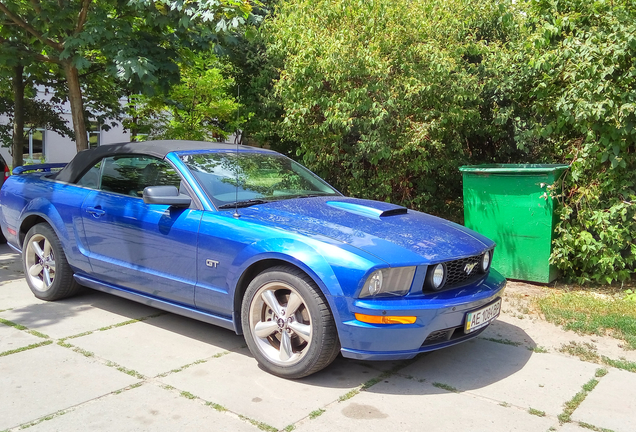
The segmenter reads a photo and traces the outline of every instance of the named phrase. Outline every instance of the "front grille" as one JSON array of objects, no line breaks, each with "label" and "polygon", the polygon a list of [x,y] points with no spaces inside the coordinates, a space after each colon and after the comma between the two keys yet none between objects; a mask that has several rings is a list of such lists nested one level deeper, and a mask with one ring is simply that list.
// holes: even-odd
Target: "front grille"
[{"label": "front grille", "polygon": [[437,292],[452,288],[463,286],[476,281],[485,276],[486,275],[479,271],[481,261],[484,254],[474,256],[446,262],[444,264],[446,268],[446,280],[442,288],[437,291],[430,289],[425,282],[423,289],[424,292]]},{"label": "front grille", "polygon": [[[448,262],[446,263],[447,277],[445,287],[452,287],[457,286],[467,281],[472,278],[479,277],[479,267],[482,255],[475,256],[466,258]],[[472,265],[472,270],[468,271]]]}]

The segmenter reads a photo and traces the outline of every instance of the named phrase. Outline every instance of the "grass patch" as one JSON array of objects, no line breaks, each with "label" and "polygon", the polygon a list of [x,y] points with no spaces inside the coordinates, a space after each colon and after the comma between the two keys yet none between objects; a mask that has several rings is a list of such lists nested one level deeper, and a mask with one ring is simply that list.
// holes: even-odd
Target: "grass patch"
[{"label": "grass patch", "polygon": [[53,343],[53,341],[49,340],[34,344],[12,350],[5,351],[0,353],[0,357],[2,357],[17,353],[28,350],[36,348],[43,346],[49,345]]},{"label": "grass patch", "polygon": [[548,353],[548,349],[544,347],[540,346],[536,346],[532,348],[529,348],[529,350],[535,353]]},{"label": "grass patch", "polygon": [[595,426],[584,422],[578,422],[578,423],[580,427],[592,430],[596,432],[613,432],[613,431],[609,429],[601,428]]},{"label": "grass patch", "polygon": [[[571,417],[572,413],[576,410],[585,399],[590,391],[594,389],[598,383],[597,379],[592,379],[586,383],[582,386],[582,390],[577,393],[572,399],[564,404],[564,411],[560,414],[558,416],[560,423],[567,423],[571,421]],[[598,369],[597,372],[598,375]]]},{"label": "grass patch", "polygon": [[313,410],[309,415],[309,418],[313,420],[314,419],[320,416],[325,412],[327,412],[323,409]]},{"label": "grass patch", "polygon": [[[195,365],[200,364],[207,362],[207,360],[205,359],[201,359],[196,361],[189,364],[187,364],[179,368],[173,369],[167,372],[161,374],[156,377],[165,377],[171,374],[180,372],[190,367]],[[218,354],[213,357],[224,355],[228,353],[230,353],[226,351],[226,352]]]},{"label": "grass patch", "polygon": [[559,351],[565,353],[567,353],[579,357],[581,360],[605,365],[631,372],[636,372],[636,362],[631,361],[621,358],[617,360],[597,354],[597,349],[593,344],[587,343],[579,343],[572,341],[567,344],[563,344]]},{"label": "grass patch", "polygon": [[82,333],[81,333],[64,338],[64,340],[68,339],[72,339],[79,338],[84,336],[89,335],[93,333],[93,331],[87,331]]},{"label": "grass patch", "polygon": [[599,296],[581,292],[559,292],[537,299],[538,306],[547,320],[561,326],[567,330],[572,330],[582,334],[591,334],[602,335],[607,334],[625,341],[628,349],[636,349],[636,309],[633,302],[628,299],[610,296]]},{"label": "grass patch", "polygon": [[261,430],[268,432],[278,432],[278,429],[271,426],[263,422],[260,422],[239,414],[239,418],[245,421],[247,421]]},{"label": "grass patch", "polygon": [[508,345],[515,346],[517,347],[522,345],[522,343],[513,341],[508,339],[504,339],[481,337],[480,339],[498,343]]},{"label": "grass patch", "polygon": [[283,429],[286,432],[290,432],[294,430],[295,428],[296,427],[292,424],[291,424],[287,426]]},{"label": "grass patch", "polygon": [[499,405],[503,407],[507,407],[506,408],[511,406],[511,404],[506,402],[500,402]]},{"label": "grass patch", "polygon": [[454,387],[447,384],[436,382],[435,382],[431,384],[435,387],[446,390],[452,392],[458,393],[459,391]]},{"label": "grass patch", "polygon": [[532,408],[529,408],[528,413],[539,417],[545,417],[546,413],[543,411]]}]

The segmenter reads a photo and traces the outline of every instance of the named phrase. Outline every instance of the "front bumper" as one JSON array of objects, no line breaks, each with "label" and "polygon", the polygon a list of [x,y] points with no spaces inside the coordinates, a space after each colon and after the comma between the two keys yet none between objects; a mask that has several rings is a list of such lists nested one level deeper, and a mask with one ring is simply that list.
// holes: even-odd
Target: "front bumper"
[{"label": "front bumper", "polygon": [[[386,360],[409,359],[420,353],[447,347],[474,338],[487,327],[468,334],[463,331],[466,313],[484,306],[502,297],[506,284],[505,278],[492,269],[487,278],[476,284],[422,297],[394,299],[380,299],[368,300],[339,298],[340,317],[345,319],[337,326],[341,344],[341,351],[344,357],[367,360]],[[354,313],[373,315],[417,316],[414,324],[369,324],[355,320]]]}]

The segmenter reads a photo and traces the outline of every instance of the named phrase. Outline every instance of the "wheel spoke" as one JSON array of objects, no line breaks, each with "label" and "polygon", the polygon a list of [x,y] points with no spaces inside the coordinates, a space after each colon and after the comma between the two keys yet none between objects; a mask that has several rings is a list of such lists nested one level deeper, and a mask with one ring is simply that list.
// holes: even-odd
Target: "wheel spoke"
[{"label": "wheel spoke", "polygon": [[43,279],[42,277],[45,286],[47,289],[51,286],[52,282],[52,278],[50,274],[49,269],[48,267],[43,267]]},{"label": "wheel spoke", "polygon": [[297,322],[292,322],[287,325],[297,336],[306,342],[310,342],[311,333],[311,329],[310,325],[305,324]]},{"label": "wheel spoke", "polygon": [[41,260],[44,260],[45,256],[43,250],[41,249],[38,241],[34,241],[31,243],[31,247],[32,249]]},{"label": "wheel spoke", "polygon": [[285,361],[289,360],[293,354],[290,335],[284,330],[281,335],[280,352],[280,360]]},{"label": "wheel spoke", "polygon": [[51,244],[46,238],[44,241],[44,247],[42,253],[42,257],[44,257],[48,258],[51,254]]},{"label": "wheel spoke", "polygon": [[50,261],[48,264],[49,269],[50,269],[54,274],[56,269],[55,265],[56,267],[55,261]]},{"label": "wheel spoke", "polygon": [[301,305],[303,305],[302,299],[300,296],[293,292],[291,292],[288,301],[287,305],[286,316],[290,316],[294,314]]},{"label": "wheel spoke", "polygon": [[262,293],[261,297],[263,300],[276,315],[278,317],[282,317],[282,308],[275,295],[273,291],[267,290]]},{"label": "wheel spoke", "polygon": [[258,337],[262,338],[266,338],[276,331],[278,327],[277,323],[274,321],[259,321],[255,326],[254,330],[254,334]]},{"label": "wheel spoke", "polygon": [[34,264],[29,268],[28,273],[32,276],[37,276],[42,272],[43,268],[41,264]]}]

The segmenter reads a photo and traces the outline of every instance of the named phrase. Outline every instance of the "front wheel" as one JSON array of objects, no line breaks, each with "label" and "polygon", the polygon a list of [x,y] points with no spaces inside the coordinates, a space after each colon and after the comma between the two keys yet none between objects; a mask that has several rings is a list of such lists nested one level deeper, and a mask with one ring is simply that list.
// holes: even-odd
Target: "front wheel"
[{"label": "front wheel", "polygon": [[328,366],[336,357],[340,348],[333,316],[321,291],[307,275],[292,267],[281,266],[269,269],[258,275],[249,285],[244,297],[242,307],[242,327],[248,347],[262,367],[272,374],[286,378],[301,378],[312,374]]},{"label": "front wheel", "polygon": [[80,287],[74,279],[72,270],[69,265],[59,240],[52,228],[45,222],[32,227],[26,234],[23,246],[22,258],[26,279],[29,287],[36,297],[43,300],[53,301],[69,297],[77,293]]}]

